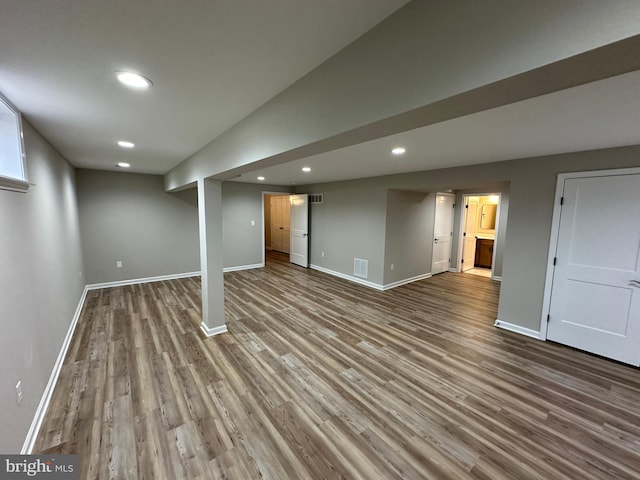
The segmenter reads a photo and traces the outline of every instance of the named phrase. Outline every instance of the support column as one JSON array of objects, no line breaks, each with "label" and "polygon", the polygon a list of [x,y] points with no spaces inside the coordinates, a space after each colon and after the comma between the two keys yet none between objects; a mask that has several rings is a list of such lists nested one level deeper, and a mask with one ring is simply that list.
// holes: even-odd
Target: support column
[{"label": "support column", "polygon": [[223,256],[222,239],[222,201],[221,182],[203,179],[197,179],[198,197],[199,230],[200,242],[200,256],[202,283],[202,318],[201,329],[207,336],[211,336],[226,332],[224,298]]}]

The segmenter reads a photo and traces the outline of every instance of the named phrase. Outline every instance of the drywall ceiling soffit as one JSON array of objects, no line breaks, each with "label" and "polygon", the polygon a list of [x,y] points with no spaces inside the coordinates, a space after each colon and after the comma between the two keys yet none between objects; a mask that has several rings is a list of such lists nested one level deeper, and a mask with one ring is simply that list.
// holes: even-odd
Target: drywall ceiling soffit
[{"label": "drywall ceiling soffit", "polygon": [[[277,185],[303,185],[485,163],[514,159],[640,144],[640,70],[457,118],[275,166],[244,173],[231,181],[257,183],[257,176],[264,176],[267,183]],[[395,157],[389,151],[398,144],[408,149],[404,155]],[[303,165],[312,168],[310,173],[301,172]]]}]

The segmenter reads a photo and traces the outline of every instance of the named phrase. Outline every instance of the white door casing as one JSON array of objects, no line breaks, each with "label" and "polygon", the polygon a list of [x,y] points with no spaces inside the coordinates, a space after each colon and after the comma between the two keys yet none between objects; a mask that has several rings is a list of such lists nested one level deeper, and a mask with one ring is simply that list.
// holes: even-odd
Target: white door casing
[{"label": "white door casing", "polygon": [[467,198],[467,202],[465,206],[465,213],[463,239],[462,270],[463,272],[474,268],[476,244],[476,233],[477,217],[478,203],[477,199],[473,199]]},{"label": "white door casing", "polygon": [[551,340],[636,366],[640,365],[640,171],[628,173],[629,169],[615,173],[588,172],[581,176],[577,174],[559,176],[558,185],[562,205],[557,213],[557,238],[554,250],[555,266],[551,265],[552,270],[551,285],[547,275],[548,299],[548,320],[546,337]]},{"label": "white door casing", "polygon": [[434,223],[434,236],[432,254],[432,264],[431,271],[432,275],[438,274],[449,270],[451,254],[452,240],[454,204],[455,198],[454,194],[438,193],[436,196],[436,203]]},{"label": "white door casing", "polygon": [[309,228],[308,213],[308,194],[297,194],[289,197],[291,207],[290,224],[290,262],[304,267],[308,267],[308,239]]}]

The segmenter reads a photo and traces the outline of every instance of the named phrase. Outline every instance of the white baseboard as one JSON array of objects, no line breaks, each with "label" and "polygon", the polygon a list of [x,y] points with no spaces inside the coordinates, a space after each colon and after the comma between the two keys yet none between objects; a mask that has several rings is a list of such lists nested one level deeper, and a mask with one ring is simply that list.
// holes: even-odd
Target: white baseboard
[{"label": "white baseboard", "polygon": [[314,264],[310,264],[309,268],[334,276],[378,290],[383,291],[385,286],[378,284],[374,283],[357,277],[348,275],[325,268]]},{"label": "white baseboard", "polygon": [[492,278],[493,280],[501,282],[502,281],[502,277],[500,276],[493,276]]},{"label": "white baseboard", "polygon": [[92,284],[86,286],[86,290],[91,290],[114,287],[138,284],[146,283],[169,280],[199,276],[202,275],[200,271],[196,272],[190,272],[158,276],[125,280]]},{"label": "white baseboard", "polygon": [[203,321],[201,324],[201,329],[206,336],[209,337],[224,333],[228,331],[226,325],[218,326],[219,327],[209,328]]},{"label": "white baseboard", "polygon": [[432,277],[431,273],[424,274],[394,282],[387,284],[383,285],[383,290],[388,290],[403,285]]},{"label": "white baseboard", "polygon": [[450,267],[448,270],[449,272],[454,273],[459,273],[459,269],[454,267]]},{"label": "white baseboard", "polygon": [[29,429],[20,454],[31,454],[38,434],[45,416],[47,410],[65,358],[68,350],[89,289],[85,286],[75,312],[53,368],[48,382],[46,386]]},{"label": "white baseboard", "polygon": [[537,339],[542,340],[540,332],[517,325],[502,321],[498,319],[494,322],[494,326],[506,330],[510,331]]},{"label": "white baseboard", "polygon": [[242,265],[241,266],[225,267],[223,270],[224,273],[230,272],[237,271],[252,269],[258,268],[262,268],[266,265],[263,263],[258,263],[260,264]]}]

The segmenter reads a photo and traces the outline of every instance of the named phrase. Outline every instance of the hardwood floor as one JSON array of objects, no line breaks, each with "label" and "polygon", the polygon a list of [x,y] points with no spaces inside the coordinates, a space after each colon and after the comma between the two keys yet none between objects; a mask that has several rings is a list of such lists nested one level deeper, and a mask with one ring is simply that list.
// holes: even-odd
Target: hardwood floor
[{"label": "hardwood floor", "polygon": [[447,273],[382,293],[311,270],[290,266],[282,257],[272,256],[266,268],[225,274],[228,333],[206,340],[198,330],[200,305],[199,280],[193,278],[90,291],[36,445],[36,451],[79,454],[80,478],[155,479],[322,479],[418,479],[585,479],[640,478],[640,371],[555,344],[542,342],[494,328],[499,285],[484,277]]}]

